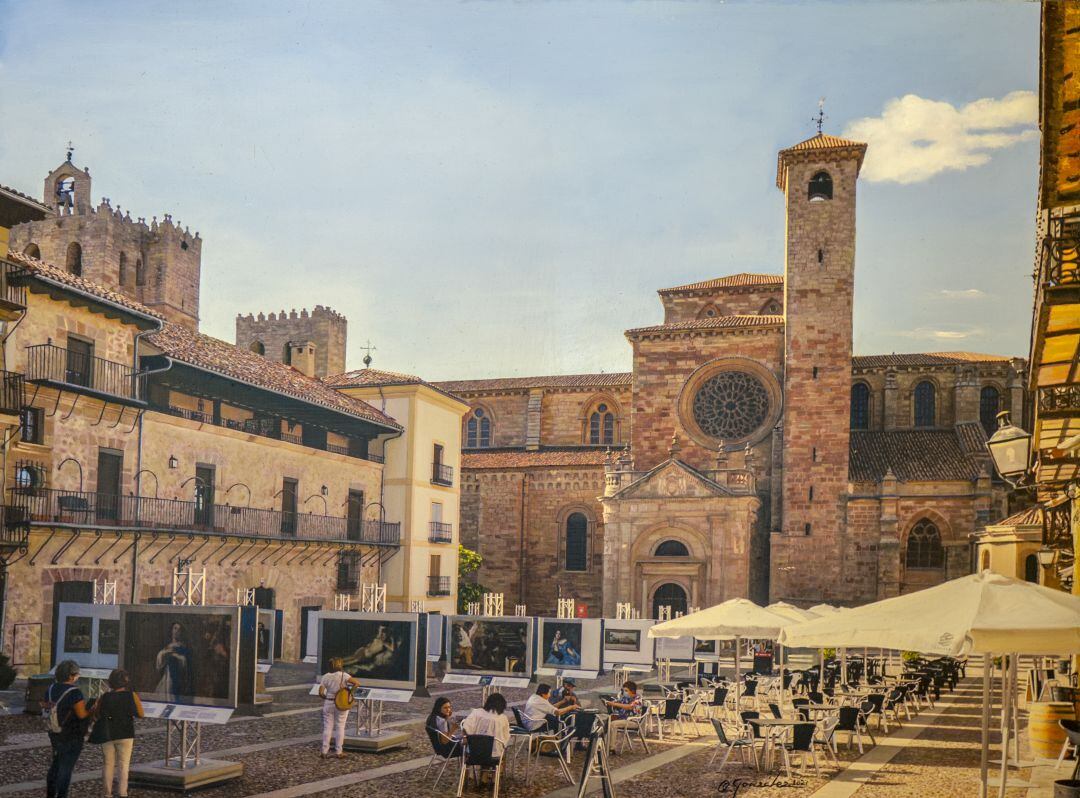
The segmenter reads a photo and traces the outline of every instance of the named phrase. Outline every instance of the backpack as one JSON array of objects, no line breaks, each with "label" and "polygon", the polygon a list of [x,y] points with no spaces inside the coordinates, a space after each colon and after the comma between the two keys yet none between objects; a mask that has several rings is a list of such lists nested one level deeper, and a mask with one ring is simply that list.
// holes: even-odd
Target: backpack
[{"label": "backpack", "polygon": [[51,695],[53,686],[50,686],[46,693],[46,698],[41,702],[42,712],[42,720],[46,731],[52,733],[61,733],[64,729],[64,725],[70,718],[74,708],[71,709],[63,720],[60,719],[58,709],[59,705],[65,696],[73,690],[78,689],[73,685],[67,688],[55,701],[50,701],[49,696]]}]

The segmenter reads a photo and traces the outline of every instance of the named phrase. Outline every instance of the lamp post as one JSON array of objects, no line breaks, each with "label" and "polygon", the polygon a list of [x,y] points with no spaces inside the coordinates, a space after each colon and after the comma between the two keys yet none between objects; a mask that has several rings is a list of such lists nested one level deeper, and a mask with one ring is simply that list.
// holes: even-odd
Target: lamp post
[{"label": "lamp post", "polygon": [[986,443],[996,469],[1001,477],[1013,487],[1020,487],[1028,475],[1031,452],[1032,435],[1021,428],[1012,424],[1008,410],[997,414],[998,428]]}]

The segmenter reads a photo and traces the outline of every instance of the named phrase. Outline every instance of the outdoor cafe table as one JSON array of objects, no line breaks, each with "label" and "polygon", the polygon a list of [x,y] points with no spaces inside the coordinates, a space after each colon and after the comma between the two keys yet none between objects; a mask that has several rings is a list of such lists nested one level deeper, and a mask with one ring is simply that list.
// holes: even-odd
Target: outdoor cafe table
[{"label": "outdoor cafe table", "polygon": [[760,718],[750,718],[746,722],[765,729],[765,743],[762,754],[762,759],[771,762],[773,738],[782,736],[774,730],[779,729],[781,733],[785,733],[788,728],[808,722],[796,719],[764,717]]}]

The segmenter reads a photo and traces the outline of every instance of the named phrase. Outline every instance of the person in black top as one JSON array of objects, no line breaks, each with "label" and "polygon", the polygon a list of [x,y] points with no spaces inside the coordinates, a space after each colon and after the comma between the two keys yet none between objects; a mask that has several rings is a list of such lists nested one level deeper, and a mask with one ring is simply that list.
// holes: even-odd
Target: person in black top
[{"label": "person in black top", "polygon": [[139,695],[130,689],[130,676],[124,669],[115,669],[110,674],[108,681],[110,691],[101,696],[92,707],[94,726],[89,738],[90,743],[102,744],[103,761],[103,779],[104,797],[111,798],[115,771],[119,798],[127,798],[129,769],[134,739],[134,718],[145,716]]},{"label": "person in black top", "polygon": [[73,771],[82,749],[85,731],[84,720],[89,716],[84,697],[78,686],[79,666],[72,660],[64,660],[57,665],[55,671],[55,681],[48,689],[46,697],[49,704],[55,704],[57,718],[61,727],[60,732],[48,732],[52,751],[52,759],[46,778],[47,798],[67,798]]}]

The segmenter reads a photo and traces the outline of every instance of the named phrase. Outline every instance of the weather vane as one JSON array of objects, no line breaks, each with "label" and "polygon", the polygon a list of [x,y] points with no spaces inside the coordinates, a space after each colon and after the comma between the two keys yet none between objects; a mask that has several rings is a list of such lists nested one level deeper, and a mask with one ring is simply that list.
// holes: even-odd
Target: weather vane
[{"label": "weather vane", "polygon": [[366,351],[363,361],[365,367],[370,367],[372,361],[371,352],[376,351],[376,347],[372,346],[368,338],[366,346],[359,347]]},{"label": "weather vane", "polygon": [[823,97],[819,99],[819,110],[817,115],[812,119],[816,124],[818,133],[821,134],[822,132],[824,120],[826,119],[826,115],[824,113],[824,108],[825,98]]},{"label": "weather vane", "polygon": [[73,154],[73,143],[69,140],[67,147],[67,154],[66,159],[68,163],[72,162]]}]

